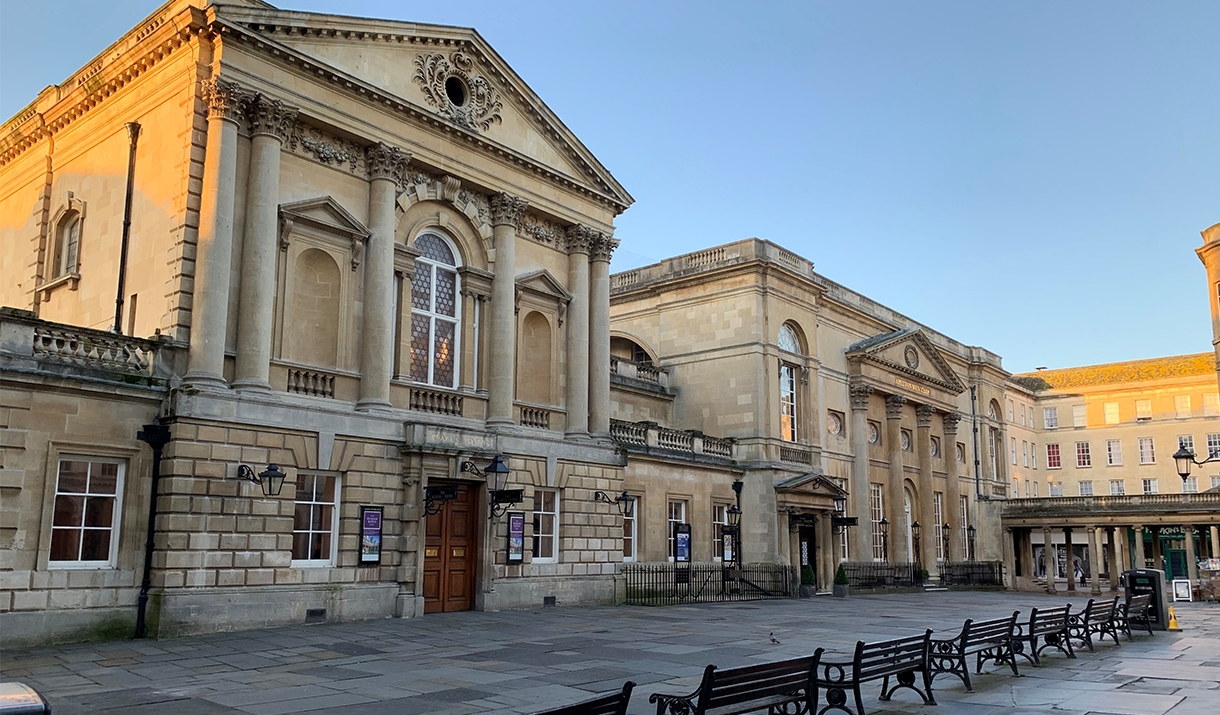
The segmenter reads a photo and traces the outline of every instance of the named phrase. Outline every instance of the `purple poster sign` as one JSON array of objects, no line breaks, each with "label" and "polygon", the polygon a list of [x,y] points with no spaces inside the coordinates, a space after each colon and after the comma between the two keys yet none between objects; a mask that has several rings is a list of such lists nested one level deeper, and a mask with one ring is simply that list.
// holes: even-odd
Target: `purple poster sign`
[{"label": "purple poster sign", "polygon": [[361,507],[361,532],[360,563],[365,564],[375,564],[380,563],[382,532],[382,517],[383,513],[381,507]]},{"label": "purple poster sign", "polygon": [[508,515],[509,528],[506,561],[510,564],[519,564],[523,562],[524,542],[524,532],[525,514],[520,512],[513,512]]}]

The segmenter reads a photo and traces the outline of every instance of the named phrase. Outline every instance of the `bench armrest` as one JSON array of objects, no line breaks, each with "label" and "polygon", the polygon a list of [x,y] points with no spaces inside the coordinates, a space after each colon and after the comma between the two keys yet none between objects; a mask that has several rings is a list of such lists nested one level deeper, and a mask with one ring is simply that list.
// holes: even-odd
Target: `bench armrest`
[{"label": "bench armrest", "polygon": [[688,695],[681,695],[654,693],[649,696],[649,703],[657,705],[656,715],[666,715],[667,710],[670,715],[687,715],[694,712],[701,692],[708,683],[716,669],[716,665],[708,665],[704,671],[703,677],[698,688]]}]

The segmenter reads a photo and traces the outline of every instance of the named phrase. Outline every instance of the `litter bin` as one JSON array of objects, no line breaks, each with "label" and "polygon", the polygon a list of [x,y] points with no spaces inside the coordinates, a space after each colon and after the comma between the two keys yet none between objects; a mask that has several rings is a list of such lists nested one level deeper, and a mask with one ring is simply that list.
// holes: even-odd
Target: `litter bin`
[{"label": "litter bin", "polygon": [[51,708],[44,698],[33,688],[24,684],[16,682],[0,682],[0,715],[51,714]]},{"label": "litter bin", "polygon": [[1153,628],[1161,630],[1167,630],[1168,624],[1168,612],[1165,593],[1165,577],[1163,571],[1156,569],[1134,569],[1122,573],[1120,582],[1124,587],[1127,602],[1133,595],[1149,594],[1153,597],[1150,600],[1149,618]]}]

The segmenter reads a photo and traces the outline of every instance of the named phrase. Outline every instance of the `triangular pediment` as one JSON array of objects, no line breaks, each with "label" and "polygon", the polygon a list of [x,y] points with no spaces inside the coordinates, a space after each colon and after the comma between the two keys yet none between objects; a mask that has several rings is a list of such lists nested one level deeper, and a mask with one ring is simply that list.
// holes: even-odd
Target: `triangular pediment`
[{"label": "triangular pediment", "polygon": [[[349,86],[366,85],[452,128],[446,131],[469,132],[478,137],[478,144],[489,144],[508,150],[508,156],[530,160],[626,208],[635,200],[539,97],[474,29],[467,28],[248,7],[220,6],[220,16],[241,26],[242,31],[257,34],[273,52],[305,58],[354,80]],[[447,83],[453,77],[460,88],[455,96]]]},{"label": "triangular pediment", "polygon": [[307,225],[326,232],[354,239],[366,239],[370,234],[369,230],[330,196],[324,196],[280,205],[279,209],[282,219],[295,225]]},{"label": "triangular pediment", "polygon": [[571,300],[572,296],[554,276],[548,271],[544,269],[519,275],[516,280],[517,291],[528,291],[555,299],[558,303],[566,305]]},{"label": "triangular pediment", "polygon": [[820,471],[816,471],[792,477],[777,482],[774,486],[777,492],[798,492],[829,496],[845,495],[846,491],[840,488],[836,483]]},{"label": "triangular pediment", "polygon": [[892,372],[899,373],[953,394],[959,394],[966,389],[964,383],[936,347],[919,328],[906,328],[881,334],[858,342],[848,347],[846,354],[849,361],[853,360],[870,362]]}]

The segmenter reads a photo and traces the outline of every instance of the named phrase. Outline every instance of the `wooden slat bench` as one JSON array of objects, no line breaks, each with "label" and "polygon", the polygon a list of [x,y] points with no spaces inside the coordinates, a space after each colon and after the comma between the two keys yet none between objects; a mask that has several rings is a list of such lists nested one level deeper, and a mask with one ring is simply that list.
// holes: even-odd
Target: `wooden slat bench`
[{"label": "wooden slat bench", "polygon": [[[1025,658],[1035,666],[1041,666],[1040,654],[1048,648],[1055,648],[1070,658],[1076,657],[1072,649],[1068,627],[1071,604],[1062,607],[1046,609],[1032,609],[1028,623],[1018,623],[1013,639],[1013,647],[1016,654]],[[1039,638],[1044,642],[1039,645]]]},{"label": "wooden slat bench", "polygon": [[1069,628],[1070,638],[1088,647],[1090,652],[1095,652],[1093,640],[1093,635],[1097,633],[1099,641],[1109,634],[1117,645],[1120,645],[1115,618],[1118,596],[1111,600],[1101,601],[1090,599],[1082,613],[1069,615]]},{"label": "wooden slat bench", "polygon": [[763,710],[798,715],[810,713],[813,704],[811,686],[816,659],[821,653],[820,648],[815,655],[770,663],[719,670],[715,665],[707,665],[699,688],[689,695],[670,695],[655,693],[649,697],[649,702],[657,705],[656,715],[724,715],[732,715]]},{"label": "wooden slat bench", "polygon": [[1115,611],[1116,625],[1116,630],[1126,634],[1129,640],[1133,640],[1132,625],[1146,629],[1149,635],[1153,635],[1150,612],[1151,602],[1151,594],[1140,594],[1129,597],[1126,603],[1118,605]]},{"label": "wooden slat bench", "polygon": [[555,709],[535,713],[535,715],[625,715],[632,691],[635,686],[633,681],[625,682],[621,691]]},{"label": "wooden slat bench", "polygon": [[[865,715],[860,689],[861,683],[882,679],[881,701],[888,701],[899,688],[908,688],[920,695],[925,704],[935,705],[928,665],[931,630],[927,630],[923,635],[867,644],[862,641],[857,643],[852,660],[845,662],[822,661],[822,648],[815,653],[813,711],[814,715],[822,715],[829,710],[839,710],[852,715]],[[849,690],[854,697],[856,708],[854,714],[846,702]],[[822,691],[825,691],[826,706],[816,711]],[[916,683],[916,674],[922,675],[922,691]],[[889,679],[895,677],[896,684],[890,689]]]},{"label": "wooden slat bench", "polygon": [[967,692],[973,692],[969,671],[968,658],[972,655],[976,655],[976,672],[981,674],[983,661],[994,661],[998,664],[1009,664],[1014,676],[1019,675],[1016,664],[1013,642],[1019,612],[1015,611],[1010,617],[983,621],[966,620],[959,635],[948,639],[932,639],[930,643],[929,660],[930,680],[941,674],[954,674],[964,682]]}]

